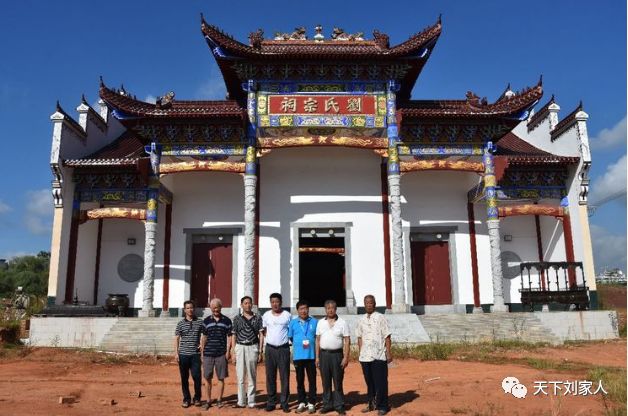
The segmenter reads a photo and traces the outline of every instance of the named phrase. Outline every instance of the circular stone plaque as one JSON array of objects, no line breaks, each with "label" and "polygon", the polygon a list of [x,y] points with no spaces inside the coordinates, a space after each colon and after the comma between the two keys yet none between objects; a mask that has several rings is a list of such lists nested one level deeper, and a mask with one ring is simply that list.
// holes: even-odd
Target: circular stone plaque
[{"label": "circular stone plaque", "polygon": [[127,254],[121,258],[118,264],[117,269],[120,278],[127,282],[135,282],[140,280],[143,276],[144,261],[142,257],[136,254]]}]

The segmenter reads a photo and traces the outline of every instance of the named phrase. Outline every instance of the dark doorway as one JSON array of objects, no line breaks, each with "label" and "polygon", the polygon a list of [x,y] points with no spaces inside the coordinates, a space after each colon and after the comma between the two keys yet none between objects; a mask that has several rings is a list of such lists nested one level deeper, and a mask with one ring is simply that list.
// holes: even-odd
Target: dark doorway
[{"label": "dark doorway", "polygon": [[195,302],[197,308],[205,308],[209,306],[209,301],[214,298],[220,298],[224,307],[232,307],[232,243],[199,243],[193,245],[193,257],[192,261],[190,298]]},{"label": "dark doorway", "polygon": [[324,302],[329,299],[335,300],[339,307],[346,307],[345,272],[345,263],[344,230],[308,230],[300,230],[299,245],[299,298],[308,300],[311,306],[317,307],[324,306]]},{"label": "dark doorway", "polygon": [[411,241],[411,253],[413,284],[413,299],[415,305],[447,305],[452,304],[451,283],[449,263],[449,249],[447,241]]}]

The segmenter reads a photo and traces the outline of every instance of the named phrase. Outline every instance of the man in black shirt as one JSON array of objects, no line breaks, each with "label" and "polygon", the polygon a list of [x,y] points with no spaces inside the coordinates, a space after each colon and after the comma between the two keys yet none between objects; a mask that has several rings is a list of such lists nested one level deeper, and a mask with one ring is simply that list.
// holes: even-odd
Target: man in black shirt
[{"label": "man in black shirt", "polygon": [[175,331],[175,358],[179,365],[183,398],[182,407],[186,408],[190,406],[191,400],[188,380],[191,372],[194,384],[194,396],[193,403],[196,407],[201,405],[201,369],[200,346],[200,340],[203,329],[202,321],[194,315],[194,302],[187,300],[184,304],[184,311],[185,317],[177,325]]},{"label": "man in black shirt", "polygon": [[[255,408],[256,377],[257,367],[257,363],[261,362],[263,354],[264,337],[261,331],[263,329],[261,316],[252,311],[252,298],[248,296],[244,296],[241,300],[242,313],[233,318],[233,328],[232,333],[235,338],[235,348],[234,361],[236,366],[236,370],[238,390],[238,401],[236,407],[243,408],[247,406],[250,408]],[[245,381],[245,377],[249,379],[246,394],[244,386]]]},{"label": "man in black shirt", "polygon": [[206,382],[207,401],[205,405],[206,410],[210,407],[211,403],[212,380],[215,369],[218,382],[219,390],[216,404],[218,408],[223,406],[222,399],[224,391],[224,380],[228,375],[228,361],[230,357],[232,338],[231,334],[232,330],[232,321],[221,313],[222,305],[220,299],[214,297],[209,304],[213,314],[204,319],[203,324],[204,328],[201,340],[203,371]]}]

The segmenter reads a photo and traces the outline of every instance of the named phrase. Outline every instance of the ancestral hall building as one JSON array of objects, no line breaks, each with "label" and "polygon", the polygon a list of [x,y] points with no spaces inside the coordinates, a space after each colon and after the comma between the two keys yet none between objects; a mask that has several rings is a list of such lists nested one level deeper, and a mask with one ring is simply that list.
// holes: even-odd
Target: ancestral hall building
[{"label": "ancestral hall building", "polygon": [[[543,94],[542,82],[515,93],[510,86],[492,103],[470,91],[452,100],[413,100],[410,94],[442,31],[441,20],[396,46],[390,46],[388,36],[375,30],[371,40],[336,29],[328,39],[319,25],[310,40],[304,28],[267,40],[261,30],[251,34],[246,45],[202,20],[200,29],[221,71],[228,94],[224,101],[187,101],[167,92],[154,103],[142,102],[123,88],[110,88],[101,79],[99,109],[93,109],[83,97],[76,121],[58,105],[52,117],[53,129],[51,159],[54,218],[48,304],[76,303],[103,304],[109,293],[129,294],[131,306],[141,316],[177,313],[186,298],[205,308],[213,297],[221,297],[226,308],[237,308],[241,296],[249,294],[260,307],[269,307],[268,294],[280,291],[287,307],[304,297],[319,307],[330,297],[351,314],[369,293],[391,312],[468,312],[517,310],[525,293],[579,289],[595,304],[594,270],[587,212],[588,172],[591,163],[586,124],[588,116],[580,106],[559,122],[559,107],[553,96],[534,111]],[[550,261],[556,267],[521,270],[521,264]]]}]

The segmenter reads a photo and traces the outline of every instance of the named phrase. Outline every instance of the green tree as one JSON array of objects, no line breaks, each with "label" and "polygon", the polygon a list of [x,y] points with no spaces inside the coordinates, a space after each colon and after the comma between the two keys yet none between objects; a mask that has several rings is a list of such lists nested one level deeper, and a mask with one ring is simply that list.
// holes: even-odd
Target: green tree
[{"label": "green tree", "polygon": [[50,253],[41,250],[37,255],[28,255],[15,257],[8,261],[8,266],[4,270],[0,270],[0,297],[12,297],[18,286],[23,287],[24,292],[30,295],[41,296],[45,296],[47,293]]}]

